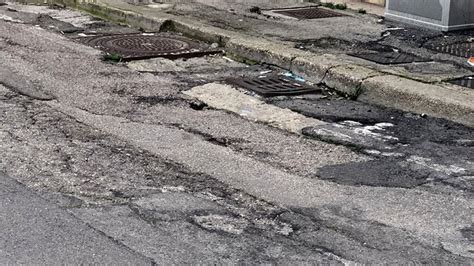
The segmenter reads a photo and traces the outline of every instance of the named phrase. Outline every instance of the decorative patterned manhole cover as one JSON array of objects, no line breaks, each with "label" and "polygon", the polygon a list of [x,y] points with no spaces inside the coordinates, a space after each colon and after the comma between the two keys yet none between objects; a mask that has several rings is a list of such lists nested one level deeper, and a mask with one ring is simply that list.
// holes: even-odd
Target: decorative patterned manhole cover
[{"label": "decorative patterned manhole cover", "polygon": [[273,10],[274,13],[280,14],[291,17],[299,19],[316,19],[325,18],[336,17],[345,16],[345,15],[340,13],[325,9],[316,7],[312,7],[308,8],[289,9],[279,10]]},{"label": "decorative patterned manhole cover", "polygon": [[143,59],[155,57],[163,57],[170,58],[187,57],[200,56],[208,54],[213,54],[221,52],[221,51],[210,49],[204,45],[192,41],[184,37],[161,33],[151,34],[125,34],[103,35],[89,36],[75,39],[79,42],[99,49],[109,53],[115,53],[121,56],[123,60],[139,59]]},{"label": "decorative patterned manhole cover", "polygon": [[459,86],[468,87],[466,88],[474,89],[474,76],[469,76],[467,77],[456,79],[449,81],[451,83]]},{"label": "decorative patterned manhole cover", "polygon": [[410,54],[397,52],[382,52],[378,53],[366,53],[348,54],[351,56],[357,57],[374,62],[387,65],[394,64],[401,64],[417,62],[428,62],[432,60],[430,60],[421,58]]},{"label": "decorative patterned manhole cover", "polygon": [[445,44],[439,43],[435,44],[431,44],[427,45],[427,48],[436,51],[436,52],[448,54],[460,57],[464,57],[468,58],[472,56],[474,56],[474,42],[457,42],[459,43]]},{"label": "decorative patterned manhole cover", "polygon": [[321,92],[321,89],[313,86],[310,86],[302,82],[294,80],[290,78],[283,76],[269,76],[271,77],[257,78],[231,78],[227,79],[227,82],[238,86],[254,92],[265,97],[299,95],[309,93]]}]

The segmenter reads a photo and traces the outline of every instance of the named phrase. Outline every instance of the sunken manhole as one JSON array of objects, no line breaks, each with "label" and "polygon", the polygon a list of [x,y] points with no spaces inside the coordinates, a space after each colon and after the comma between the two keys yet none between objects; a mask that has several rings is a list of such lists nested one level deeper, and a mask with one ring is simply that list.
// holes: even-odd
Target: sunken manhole
[{"label": "sunken manhole", "polygon": [[468,58],[474,56],[474,42],[457,42],[459,43],[445,44],[440,43],[434,44],[430,44],[426,46],[427,48],[437,52],[439,53],[443,53],[453,55],[455,56]]},{"label": "sunken manhole", "polygon": [[309,8],[288,9],[278,10],[273,10],[273,12],[279,14],[299,19],[318,19],[325,18],[338,17],[345,16],[345,15],[340,13],[325,9],[316,7],[311,7]]},{"label": "sunken manhole", "polygon": [[227,79],[227,82],[253,92],[265,97],[282,96],[288,96],[305,94],[321,92],[320,88],[306,84],[302,82],[289,78],[285,76],[269,76],[271,77],[255,78],[231,78]]},{"label": "sunken manhole", "polygon": [[75,39],[81,43],[97,48],[107,53],[120,55],[122,59],[126,60],[139,59],[143,59],[155,57],[175,58],[186,57],[192,57],[220,53],[220,50],[212,49],[207,45],[195,42],[181,36],[162,33],[152,33],[148,34],[122,34],[104,35],[88,36]]},{"label": "sunken manhole", "polygon": [[410,54],[398,52],[382,52],[378,53],[362,53],[350,54],[348,55],[360,58],[380,64],[388,65],[395,64],[403,64],[417,62],[428,62],[432,60],[430,60],[418,57]]},{"label": "sunken manhole", "polygon": [[450,80],[449,83],[454,84],[460,86],[466,87],[472,89],[474,89],[474,76],[469,76],[467,77],[460,78],[458,79]]}]

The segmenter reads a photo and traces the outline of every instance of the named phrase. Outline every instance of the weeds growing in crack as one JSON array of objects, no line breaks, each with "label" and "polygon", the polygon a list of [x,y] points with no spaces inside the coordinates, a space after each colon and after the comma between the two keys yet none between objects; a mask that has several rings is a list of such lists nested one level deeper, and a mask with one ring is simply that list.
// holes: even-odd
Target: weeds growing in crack
[{"label": "weeds growing in crack", "polygon": [[336,4],[332,2],[329,2],[325,3],[321,3],[321,6],[332,9],[344,10],[347,9],[347,5],[345,3],[339,4],[341,3]]},{"label": "weeds growing in crack", "polygon": [[102,60],[108,62],[118,63],[122,62],[123,59],[121,55],[116,53],[108,53],[104,55],[103,54]]},{"label": "weeds growing in crack", "polygon": [[167,20],[163,22],[159,29],[159,32],[175,32],[177,31],[175,23],[171,20]]}]

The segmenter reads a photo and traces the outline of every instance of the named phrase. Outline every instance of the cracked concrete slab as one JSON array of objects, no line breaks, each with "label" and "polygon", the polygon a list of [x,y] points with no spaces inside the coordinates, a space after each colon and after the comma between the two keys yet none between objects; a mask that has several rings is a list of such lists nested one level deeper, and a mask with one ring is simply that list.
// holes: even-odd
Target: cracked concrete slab
[{"label": "cracked concrete slab", "polygon": [[217,108],[232,112],[245,118],[250,120],[262,122],[294,133],[300,134],[301,130],[306,127],[324,124],[324,122],[306,117],[298,114],[291,111],[268,105],[257,99],[235,89],[228,85],[213,83],[211,83],[185,91],[184,94],[194,97],[215,108]]}]

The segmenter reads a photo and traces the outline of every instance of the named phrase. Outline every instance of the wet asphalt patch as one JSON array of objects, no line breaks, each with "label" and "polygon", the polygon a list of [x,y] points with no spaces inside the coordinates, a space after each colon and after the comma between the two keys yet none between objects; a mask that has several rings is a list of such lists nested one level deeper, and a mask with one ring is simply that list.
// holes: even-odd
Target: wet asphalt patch
[{"label": "wet asphalt patch", "polygon": [[311,117],[328,122],[336,122],[348,120],[358,121],[365,124],[368,123],[379,123],[387,120],[386,114],[382,109],[359,102],[346,99],[331,99],[327,98],[323,99],[300,99],[295,97],[289,98],[290,97],[282,99],[278,98],[267,99],[266,102],[270,103],[282,108],[287,108],[305,115]]},{"label": "wet asphalt patch", "polygon": [[324,167],[315,174],[323,179],[327,179],[339,183],[351,185],[386,186],[410,188],[432,182],[438,182],[467,191],[472,191],[472,180],[467,182],[464,177],[474,174],[474,165],[472,161],[474,157],[474,130],[465,126],[447,120],[409,113],[397,110],[375,106],[345,99],[303,99],[295,97],[267,99],[267,102],[282,108],[288,108],[301,114],[328,122],[328,124],[305,128],[301,131],[303,135],[327,142],[346,146],[372,157],[373,161]]},{"label": "wet asphalt patch", "polygon": [[326,166],[320,169],[316,174],[319,178],[336,182],[341,184],[350,185],[382,186],[387,187],[393,187],[412,188],[429,182],[431,174],[429,171],[417,170],[400,164],[403,162],[397,159],[389,159],[385,158],[371,161],[344,164],[340,165]]}]

